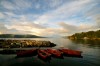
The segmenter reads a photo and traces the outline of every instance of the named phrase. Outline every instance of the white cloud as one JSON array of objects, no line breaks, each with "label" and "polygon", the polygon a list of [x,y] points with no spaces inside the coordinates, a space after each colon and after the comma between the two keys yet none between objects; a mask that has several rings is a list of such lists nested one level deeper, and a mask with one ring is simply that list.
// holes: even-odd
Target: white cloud
[{"label": "white cloud", "polygon": [[15,5],[14,4],[8,1],[1,1],[1,4],[4,8],[12,10],[16,7],[14,7]]},{"label": "white cloud", "polygon": [[[52,9],[40,15],[41,14],[33,14],[33,13],[31,14],[27,13],[23,15],[24,14],[15,14],[13,11],[0,13],[0,18],[4,18],[7,17],[6,20],[8,20],[9,23],[4,24],[0,25],[0,32],[3,33],[17,33],[32,34],[44,36],[56,36],[60,35],[59,36],[72,34],[76,32],[78,32],[90,30],[95,30],[100,28],[100,17],[99,17],[100,15],[96,15],[99,10],[100,12],[100,9],[96,8],[94,8],[97,3],[93,0],[72,0],[68,2],[66,2],[62,4],[61,5],[61,0],[50,0],[50,3],[46,0],[48,3],[47,7],[48,6],[52,8],[56,8],[54,9]],[[9,10],[16,10],[16,11],[24,9],[33,8],[34,10],[34,7],[38,9],[41,9],[42,5],[40,3],[36,5],[32,6],[33,5],[30,1],[26,0],[15,0],[12,2],[7,1],[3,0],[5,1],[1,1],[1,5],[5,8]],[[80,17],[79,19],[70,19],[68,18],[74,15],[76,15],[77,18],[77,14],[81,14],[82,16],[83,17],[87,19],[91,19],[91,22],[90,20],[88,24],[88,21],[84,21],[82,22],[78,20],[80,19],[81,21]],[[22,13],[24,12],[23,10]],[[89,24],[92,23],[94,24]],[[82,20],[84,20],[83,18]],[[9,17],[11,18],[8,18]],[[48,25],[50,26],[47,26]]]},{"label": "white cloud", "polygon": [[4,23],[0,22],[0,32],[2,33],[6,33],[7,29],[4,25],[6,25]]},{"label": "white cloud", "polygon": [[77,31],[78,29],[78,27],[76,26],[67,24],[63,22],[60,22],[59,24],[62,28],[67,29],[71,31],[74,31],[72,30]]},{"label": "white cloud", "polygon": [[92,1],[90,0],[80,0],[78,1],[73,1],[68,3],[64,3],[63,5],[56,9],[48,12],[42,15],[38,18],[36,18],[38,19],[34,22],[41,23],[39,24],[49,22],[53,20],[58,20],[59,22],[59,19],[66,19],[76,13],[80,12],[82,9],[83,8],[86,6],[88,6],[86,5]]},{"label": "white cloud", "polygon": [[14,2],[18,8],[19,7],[21,9],[27,8],[31,8],[32,4],[32,2],[28,0],[14,0]]},{"label": "white cloud", "polygon": [[29,22],[20,22],[20,23],[17,21],[14,22],[8,25],[5,25],[5,26],[8,30],[12,30],[12,29],[16,30],[20,32],[25,32],[26,34],[30,34],[31,33],[32,34],[39,35],[39,32],[40,34],[42,30],[46,28],[46,27],[41,25]]},{"label": "white cloud", "polygon": [[[56,24],[51,21],[54,20],[54,21],[57,20],[59,21],[59,19],[62,19],[63,22],[63,18],[64,19],[67,19],[69,17],[74,15],[75,14],[79,13],[80,12],[84,14],[83,16],[85,16],[84,12],[85,13],[87,13],[92,9],[93,10],[92,6],[93,7],[98,4],[92,2],[95,2],[92,0],[77,0],[79,1],[76,0],[74,1],[72,1],[68,3],[64,3],[63,5],[56,9],[48,12],[37,18],[38,19],[33,22],[40,24],[43,24],[51,22],[56,25]],[[61,22],[59,25],[60,25],[59,30],[52,28],[52,30],[50,29],[46,29],[46,31],[52,34],[57,34],[61,35],[64,34],[65,31],[67,34],[72,34],[76,32],[79,32],[91,30],[95,30],[99,29],[94,26],[96,26],[95,22],[89,22],[88,24],[88,21],[86,21],[83,23],[81,22],[77,19],[73,20],[75,19],[71,20],[64,20],[64,22],[67,22],[65,23]],[[89,16],[85,17],[83,18],[89,18],[87,17]],[[89,24],[92,23],[94,24]]]},{"label": "white cloud", "polygon": [[100,29],[100,14],[96,15],[95,14],[94,18],[96,22],[98,28]]},{"label": "white cloud", "polygon": [[64,0],[48,0],[47,2],[51,8],[58,7],[61,3],[62,5],[62,1]]},{"label": "white cloud", "polygon": [[27,0],[14,0],[11,2],[7,0],[5,1],[6,0],[2,1],[1,0],[1,4],[5,9],[12,10],[20,10],[24,9],[31,8],[32,4],[33,3]]},{"label": "white cloud", "polygon": [[0,14],[0,19],[6,18],[6,17],[1,11]]},{"label": "white cloud", "polygon": [[94,30],[98,30],[100,28],[95,27],[98,25],[94,24],[96,25],[83,24],[82,24],[78,26],[67,24],[63,22],[58,23],[59,26],[65,30],[67,35],[73,34],[79,32],[89,31]]},{"label": "white cloud", "polygon": [[35,23],[42,24],[46,23],[50,20],[51,16],[51,15],[46,14],[44,15],[43,15],[37,18],[38,19],[34,21]]},{"label": "white cloud", "polygon": [[13,17],[17,16],[12,12],[5,12],[3,13],[7,15],[5,16],[15,16]]}]

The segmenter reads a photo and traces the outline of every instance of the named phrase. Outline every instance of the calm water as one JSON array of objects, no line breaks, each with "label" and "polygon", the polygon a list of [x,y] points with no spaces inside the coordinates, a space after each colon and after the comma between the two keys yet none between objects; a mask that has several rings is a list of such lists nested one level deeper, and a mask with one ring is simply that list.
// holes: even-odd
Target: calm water
[{"label": "calm water", "polygon": [[[30,57],[18,58],[16,60],[15,56],[17,55],[4,55],[0,54],[0,66],[26,66],[31,65],[36,66],[40,65],[38,66],[56,66],[54,65],[61,66],[100,66],[100,40],[96,41],[98,40],[92,41],[94,40],[72,40],[61,38],[30,38],[30,40],[48,40],[56,44],[57,44],[57,46],[53,48],[65,47],[66,48],[77,50],[79,50],[83,52],[82,54],[83,58],[71,57],[64,57],[64,59],[53,58],[52,57],[50,62],[45,62],[41,60],[35,56]],[[23,38],[19,39],[20,40]]]}]

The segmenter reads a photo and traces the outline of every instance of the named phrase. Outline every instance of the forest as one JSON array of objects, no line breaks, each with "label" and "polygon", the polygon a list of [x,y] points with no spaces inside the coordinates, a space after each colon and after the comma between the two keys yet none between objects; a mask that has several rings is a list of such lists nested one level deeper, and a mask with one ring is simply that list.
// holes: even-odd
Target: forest
[{"label": "forest", "polygon": [[76,33],[70,36],[67,37],[70,39],[100,39],[100,30],[96,30],[98,31],[90,31],[86,32]]}]

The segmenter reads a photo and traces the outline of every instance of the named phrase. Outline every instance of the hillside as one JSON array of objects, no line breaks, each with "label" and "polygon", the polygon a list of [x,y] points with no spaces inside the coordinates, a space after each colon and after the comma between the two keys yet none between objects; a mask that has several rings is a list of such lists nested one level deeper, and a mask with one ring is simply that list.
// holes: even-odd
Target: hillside
[{"label": "hillside", "polygon": [[22,35],[18,34],[20,35],[16,34],[0,34],[0,38],[42,38],[44,37],[33,35]]},{"label": "hillside", "polygon": [[70,39],[100,39],[100,30],[96,30],[98,31],[90,31],[86,32],[76,33],[70,36],[67,37]]}]

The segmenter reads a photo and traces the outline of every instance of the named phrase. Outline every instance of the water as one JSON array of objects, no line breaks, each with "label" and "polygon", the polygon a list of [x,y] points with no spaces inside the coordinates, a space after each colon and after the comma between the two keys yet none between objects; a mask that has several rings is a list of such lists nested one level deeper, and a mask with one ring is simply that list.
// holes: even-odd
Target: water
[{"label": "water", "polygon": [[[18,58],[16,60],[15,56],[17,55],[2,55],[1,53],[0,58],[0,66],[26,66],[30,65],[37,66],[56,66],[54,65],[61,66],[100,66],[100,40],[95,40],[97,41],[91,40],[71,40],[63,38],[28,38],[26,39],[33,40],[44,40],[48,41],[48,40],[56,44],[57,44],[57,46],[53,48],[56,48],[63,47],[75,50],[79,50],[83,52],[82,54],[83,58],[71,57],[64,57],[64,59],[55,58],[51,58],[51,61],[49,62],[45,62],[41,60],[35,56],[30,57]],[[18,39],[20,40],[23,38]],[[15,40],[17,39],[15,38],[14,38]],[[23,39],[25,39],[24,37]]]}]

